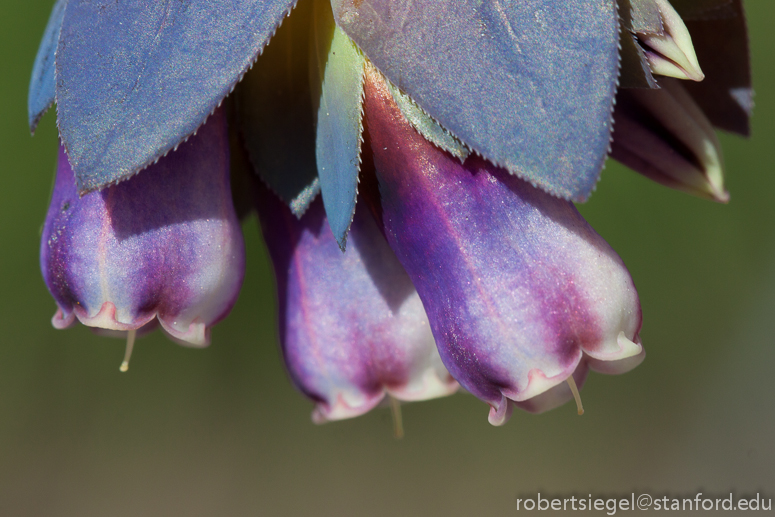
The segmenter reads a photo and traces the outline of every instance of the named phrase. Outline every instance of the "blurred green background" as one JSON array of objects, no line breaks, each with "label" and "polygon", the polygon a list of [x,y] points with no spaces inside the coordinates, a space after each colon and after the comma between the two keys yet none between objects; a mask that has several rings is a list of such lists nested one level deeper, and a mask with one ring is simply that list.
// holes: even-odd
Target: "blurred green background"
[{"label": "blurred green background", "polygon": [[649,356],[639,368],[621,377],[591,374],[582,393],[587,413],[579,418],[570,404],[539,417],[518,411],[504,428],[487,424],[487,406],[467,394],[404,406],[405,439],[393,440],[389,410],[380,409],[357,419],[315,427],[309,417],[311,406],[287,381],[275,344],[274,305],[269,264],[253,218],[245,223],[249,267],[240,299],[231,316],[213,331],[213,345],[204,351],[181,348],[156,334],[139,341],[129,374],[119,374],[123,342],[95,336],[83,328],[55,332],[49,323],[55,309],[38,271],[38,242],[48,200],[56,154],[55,119],[50,112],[32,139],[26,125],[26,92],[31,66],[52,3],[3,0],[0,21],[0,128],[2,249],[0,271],[0,516],[28,516],[395,515],[513,515],[518,494],[628,494],[632,491],[775,494],[775,278],[775,176],[772,163],[775,144],[775,1],[748,1],[757,101],[751,141],[723,135],[731,203],[725,207],[665,189],[610,162],[594,197],[581,211],[625,260],[638,286],[644,313],[643,341]]}]

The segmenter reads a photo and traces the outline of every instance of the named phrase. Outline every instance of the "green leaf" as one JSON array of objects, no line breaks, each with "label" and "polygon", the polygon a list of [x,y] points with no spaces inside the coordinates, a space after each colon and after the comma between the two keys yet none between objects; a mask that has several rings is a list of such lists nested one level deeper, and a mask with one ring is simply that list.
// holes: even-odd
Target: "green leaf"
[{"label": "green leaf", "polygon": [[365,60],[353,42],[335,24],[327,1],[320,1],[315,4],[315,19],[314,40],[316,60],[313,64],[313,74],[322,79],[317,114],[316,157],[322,195],[330,227],[341,248],[345,249],[346,239],[353,217],[356,203],[362,134],[362,113],[364,69]]},{"label": "green leaf", "polygon": [[463,162],[471,151],[448,131],[442,127],[426,113],[407,95],[402,92],[394,85],[387,80],[388,88],[396,103],[404,116],[417,131],[433,144],[455,156]]}]

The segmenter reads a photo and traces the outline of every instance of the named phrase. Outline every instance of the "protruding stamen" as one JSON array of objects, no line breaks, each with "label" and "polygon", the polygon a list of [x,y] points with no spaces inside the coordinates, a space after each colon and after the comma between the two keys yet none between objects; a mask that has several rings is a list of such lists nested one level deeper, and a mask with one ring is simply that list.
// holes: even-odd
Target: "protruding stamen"
[{"label": "protruding stamen", "polygon": [[136,334],[136,330],[130,330],[127,334],[127,340],[124,359],[120,367],[120,371],[124,372],[128,371],[129,367],[129,361],[130,361],[134,345]]},{"label": "protruding stamen", "polygon": [[580,395],[576,384],[574,379],[571,374],[566,380],[570,388],[576,402],[577,407],[578,415],[583,415],[584,411]]},{"label": "protruding stamen", "polygon": [[393,421],[393,430],[395,439],[400,439],[404,437],[404,432],[402,420],[402,413],[400,403],[398,400],[391,396],[389,396],[391,410]]},{"label": "protruding stamen", "polygon": [[690,34],[681,17],[667,0],[655,0],[659,8],[663,20],[664,32],[660,34],[637,34],[638,38],[646,48],[646,55],[650,66],[654,74],[696,81],[702,81],[704,77],[695,52]]}]

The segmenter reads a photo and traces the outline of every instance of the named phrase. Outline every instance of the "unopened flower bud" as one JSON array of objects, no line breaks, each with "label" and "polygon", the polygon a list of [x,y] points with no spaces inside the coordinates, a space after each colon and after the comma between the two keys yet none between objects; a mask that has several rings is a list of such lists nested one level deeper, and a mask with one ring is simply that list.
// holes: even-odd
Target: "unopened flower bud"
[{"label": "unopened flower bud", "polygon": [[662,79],[660,89],[628,89],[619,91],[614,117],[615,123],[611,153],[613,158],[652,179],[667,186],[716,201],[727,203],[729,196],[724,187],[723,160],[720,144],[710,122],[679,81],[672,79]]},{"label": "unopened flower bud", "polygon": [[696,81],[702,81],[704,77],[695,52],[690,34],[681,17],[672,6],[668,0],[649,0],[656,4],[661,15],[663,31],[654,33],[637,33],[638,38],[644,47],[647,59],[653,74]]}]

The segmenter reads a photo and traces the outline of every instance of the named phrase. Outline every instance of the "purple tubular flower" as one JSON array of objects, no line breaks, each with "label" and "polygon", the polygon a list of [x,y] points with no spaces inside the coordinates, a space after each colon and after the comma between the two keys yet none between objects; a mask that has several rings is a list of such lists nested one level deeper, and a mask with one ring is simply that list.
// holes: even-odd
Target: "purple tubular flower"
[{"label": "purple tubular flower", "polygon": [[317,199],[299,221],[266,187],[258,186],[256,197],[264,238],[274,264],[279,302],[279,332],[282,351],[289,374],[298,389],[317,403],[312,418],[317,423],[357,416],[367,412],[381,402],[386,394],[403,401],[430,399],[454,393],[458,386],[441,363],[423,306],[409,278],[394,255],[367,209],[361,203],[356,211],[349,236],[346,253],[342,252],[327,222],[322,201]]},{"label": "purple tubular flower", "polygon": [[548,391],[573,375],[583,381],[587,366],[610,373],[632,369],[644,356],[640,343],[641,311],[635,287],[620,258],[582,218],[571,202],[555,198],[478,157],[469,157],[464,163],[429,143],[402,116],[380,74],[372,68],[367,74],[365,101],[366,124],[380,193],[383,224],[388,241],[415,286],[427,312],[443,363],[463,387],[491,405],[490,422],[499,426],[507,420],[514,402],[529,410],[541,411],[568,399],[567,387]]},{"label": "purple tubular flower", "polygon": [[146,330],[157,321],[170,337],[186,345],[206,346],[209,342],[210,327],[226,315],[236,300],[244,273],[244,246],[240,227],[233,207],[229,179],[228,132],[224,113],[219,109],[187,142],[136,176],[119,184],[79,197],[71,167],[64,149],[60,147],[56,182],[42,237],[40,261],[45,281],[59,308],[52,322],[56,328],[69,327],[76,319],[88,326],[115,331]]}]

